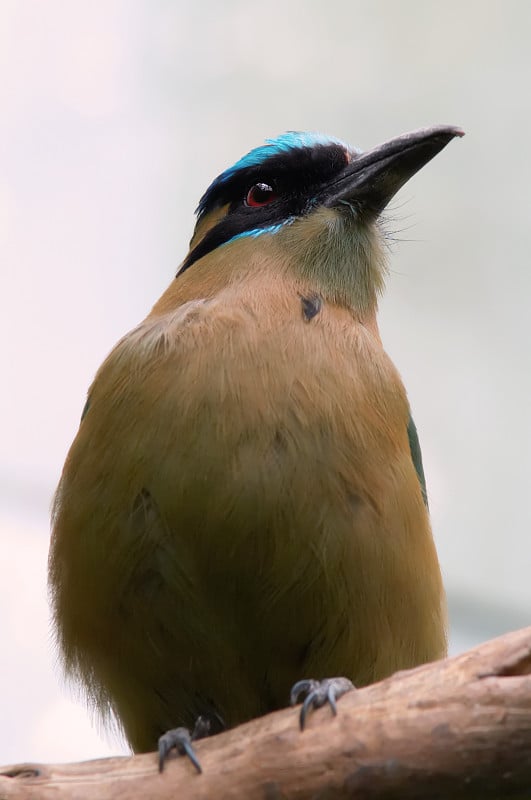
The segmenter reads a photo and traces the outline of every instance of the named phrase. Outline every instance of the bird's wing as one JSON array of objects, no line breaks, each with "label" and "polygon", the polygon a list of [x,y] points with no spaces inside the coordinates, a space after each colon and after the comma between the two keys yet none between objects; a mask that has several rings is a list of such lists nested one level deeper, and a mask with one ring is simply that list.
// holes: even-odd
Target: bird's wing
[{"label": "bird's wing", "polygon": [[410,449],[412,459],[419,481],[424,502],[427,508],[428,507],[428,503],[425,476],[423,467],[422,454],[417,431],[413,418],[410,413],[407,430]]}]

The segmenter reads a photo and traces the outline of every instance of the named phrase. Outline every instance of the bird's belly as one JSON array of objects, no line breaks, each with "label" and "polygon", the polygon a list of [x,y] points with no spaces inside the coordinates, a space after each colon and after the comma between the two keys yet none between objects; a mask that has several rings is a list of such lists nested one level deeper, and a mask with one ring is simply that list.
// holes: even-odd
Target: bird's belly
[{"label": "bird's belly", "polygon": [[55,525],[55,553],[58,615],[76,669],[91,671],[119,713],[133,746],[143,750],[153,733],[182,723],[191,724],[195,715],[213,709],[230,725],[286,703],[291,683],[304,676],[348,675],[359,686],[399,669],[443,655],[445,638],[440,577],[426,510],[406,445],[407,402],[391,385],[392,366],[378,350],[371,368],[357,357],[367,344],[364,331],[335,347],[306,329],[249,337],[242,317],[203,325],[200,348],[194,349],[194,325],[179,331],[179,341],[159,325],[142,332],[147,341],[125,341],[104,365],[91,391],[90,407],[71,452],[60,488]]}]

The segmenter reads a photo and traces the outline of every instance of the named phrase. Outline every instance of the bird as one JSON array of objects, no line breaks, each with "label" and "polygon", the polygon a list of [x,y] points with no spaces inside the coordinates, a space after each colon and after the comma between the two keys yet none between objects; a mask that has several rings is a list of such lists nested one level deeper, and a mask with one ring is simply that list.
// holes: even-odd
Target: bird
[{"label": "bird", "polygon": [[401,135],[365,152],[323,134],[288,131],[257,146],[220,174],[201,197],[190,247],[176,275],[145,319],[117,343],[96,374],[54,498],[49,563],[49,586],[57,646],[67,676],[82,686],[90,705],[108,720],[116,719],[135,753],[159,748],[160,768],[171,746],[188,753],[200,771],[191,743],[202,735],[233,726],[286,705],[288,696],[306,695],[305,707],[331,704],[350,686],[363,687],[401,670],[444,657],[448,648],[445,592],[431,528],[420,446],[407,395],[398,371],[384,350],[377,323],[377,309],[388,269],[384,212],[396,192],[463,130],[443,124]]}]

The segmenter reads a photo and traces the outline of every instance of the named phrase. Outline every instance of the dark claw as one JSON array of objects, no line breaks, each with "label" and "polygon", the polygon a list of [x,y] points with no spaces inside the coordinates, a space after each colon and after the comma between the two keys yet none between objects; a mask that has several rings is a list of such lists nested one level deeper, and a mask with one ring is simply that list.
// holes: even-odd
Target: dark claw
[{"label": "dark claw", "polygon": [[311,679],[302,680],[296,683],[292,688],[290,696],[291,705],[295,705],[300,695],[305,693],[306,697],[302,706],[299,719],[301,731],[304,730],[307,714],[310,709],[317,709],[328,703],[334,715],[338,714],[336,700],[340,698],[345,693],[355,688],[351,681],[346,678],[340,677],[338,678],[332,678],[319,681]]},{"label": "dark claw", "polygon": [[158,741],[159,765],[159,772],[162,772],[164,768],[164,763],[170,751],[174,748],[182,755],[187,755],[199,774],[202,774],[202,768],[193,748],[192,741],[197,730],[199,721],[204,719],[200,717],[196,722],[192,736],[187,729],[182,727],[170,730],[161,736]]},{"label": "dark claw", "polygon": [[197,717],[195,722],[193,731],[191,735],[191,741],[196,741],[202,738],[204,738],[211,734],[211,722],[209,718],[205,716],[201,715]]},{"label": "dark claw", "polygon": [[315,680],[311,679],[304,679],[299,681],[294,684],[291,690],[290,697],[290,703],[292,706],[297,704],[300,695],[304,693],[304,694],[308,694],[319,687],[319,682]]},{"label": "dark claw", "polygon": [[190,760],[196,769],[198,773],[202,774],[202,768],[191,743],[212,734],[220,732],[226,728],[225,724],[220,715],[214,712],[208,716],[202,715],[198,716],[195,722],[194,728],[191,734],[188,729],[183,727],[170,730],[163,734],[158,741],[159,765],[159,772],[163,771],[165,761],[170,751],[174,748],[182,755],[186,755]]}]

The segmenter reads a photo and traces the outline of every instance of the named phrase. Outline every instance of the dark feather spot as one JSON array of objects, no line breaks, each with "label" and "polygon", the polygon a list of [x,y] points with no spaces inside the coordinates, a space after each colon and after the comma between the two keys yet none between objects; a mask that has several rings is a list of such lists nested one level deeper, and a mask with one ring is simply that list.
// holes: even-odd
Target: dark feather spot
[{"label": "dark feather spot", "polygon": [[140,528],[144,532],[147,523],[150,518],[157,516],[157,510],[151,495],[149,491],[143,488],[136,497],[133,503],[131,514],[131,524]]},{"label": "dark feather spot", "polygon": [[281,431],[277,430],[274,437],[273,444],[275,451],[279,454],[284,454],[287,449],[287,443],[285,435]]},{"label": "dark feather spot", "polygon": [[309,322],[312,319],[320,312],[322,305],[322,299],[317,295],[311,295],[307,297],[300,295],[304,320]]},{"label": "dark feather spot", "polygon": [[362,501],[360,496],[354,492],[348,490],[347,495],[348,502],[353,510],[358,510],[362,504]]}]

